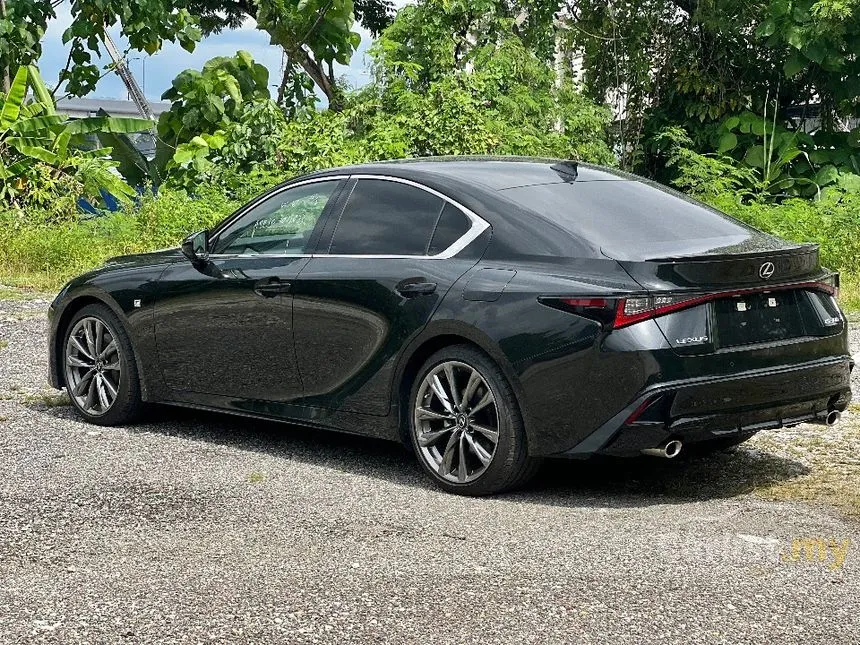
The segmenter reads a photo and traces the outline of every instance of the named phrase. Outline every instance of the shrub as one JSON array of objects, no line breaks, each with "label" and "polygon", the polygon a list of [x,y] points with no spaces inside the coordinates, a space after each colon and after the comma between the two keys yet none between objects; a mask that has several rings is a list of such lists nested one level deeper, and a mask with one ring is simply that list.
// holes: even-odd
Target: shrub
[{"label": "shrub", "polygon": [[0,210],[0,247],[3,251],[0,261],[0,281],[43,289],[54,290],[70,278],[100,265],[108,258],[124,254],[142,252],[176,245],[190,232],[212,226],[238,207],[241,203],[229,199],[217,190],[190,197],[184,193],[164,190],[158,196],[145,197],[138,206],[125,211],[85,220],[68,217],[60,223],[45,223],[49,219],[37,212],[29,213],[26,219],[21,216],[20,211]]}]

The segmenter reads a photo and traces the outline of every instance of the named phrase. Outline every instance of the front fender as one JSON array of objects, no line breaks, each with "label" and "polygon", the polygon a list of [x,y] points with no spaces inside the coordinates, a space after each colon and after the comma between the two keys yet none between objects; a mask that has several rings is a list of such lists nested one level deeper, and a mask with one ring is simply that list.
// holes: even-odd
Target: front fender
[{"label": "front fender", "polygon": [[144,278],[139,270],[96,272],[79,277],[63,288],[49,308],[49,381],[54,388],[61,388],[65,385],[62,364],[62,348],[63,338],[67,325],[76,312],[85,306],[96,303],[106,305],[117,316],[129,337],[138,369],[143,401],[157,399],[163,391],[163,384],[157,364],[154,329],[154,308],[157,289],[157,279]]}]

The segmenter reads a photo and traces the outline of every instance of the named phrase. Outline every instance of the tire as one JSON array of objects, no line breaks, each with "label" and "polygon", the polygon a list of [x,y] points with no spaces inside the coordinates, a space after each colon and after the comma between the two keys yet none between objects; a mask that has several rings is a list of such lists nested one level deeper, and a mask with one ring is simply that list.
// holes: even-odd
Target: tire
[{"label": "tire", "polygon": [[[408,427],[411,444],[421,466],[434,482],[449,493],[474,496],[487,495],[508,491],[523,485],[538,471],[540,460],[528,455],[524,424],[514,392],[501,370],[486,354],[468,344],[445,347],[431,356],[420,369],[410,391]],[[438,394],[441,386],[444,399]],[[456,387],[451,388],[450,378]]]},{"label": "tire", "polygon": [[[86,421],[97,425],[110,426],[125,424],[138,418],[142,408],[139,376],[133,350],[127,332],[116,314],[105,305],[93,304],[84,307],[73,316],[63,332],[63,343],[61,347],[65,386],[72,404]],[[100,354],[93,349],[102,350]]]}]

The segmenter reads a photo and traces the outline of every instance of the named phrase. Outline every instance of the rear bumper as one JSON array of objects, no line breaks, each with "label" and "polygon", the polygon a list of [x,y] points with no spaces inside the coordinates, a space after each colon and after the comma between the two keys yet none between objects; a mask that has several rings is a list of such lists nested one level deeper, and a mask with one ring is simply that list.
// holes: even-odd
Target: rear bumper
[{"label": "rear bumper", "polygon": [[[726,377],[700,378],[658,384],[643,391],[636,400],[570,450],[554,455],[562,457],[584,457],[596,453],[623,456],[638,455],[642,449],[656,447],[672,439],[680,439],[686,443],[705,441],[730,436],[751,435],[760,430],[783,427],[822,418],[830,410],[844,411],[851,399],[850,375],[854,363],[847,355],[776,368],[753,370]],[[638,412],[642,415],[630,420]]]}]

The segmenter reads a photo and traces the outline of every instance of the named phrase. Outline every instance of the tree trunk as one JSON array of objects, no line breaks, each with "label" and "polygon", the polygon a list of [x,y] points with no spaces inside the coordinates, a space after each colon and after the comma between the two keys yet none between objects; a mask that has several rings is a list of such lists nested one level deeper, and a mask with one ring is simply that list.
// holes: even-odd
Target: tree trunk
[{"label": "tree trunk", "polygon": [[336,86],[328,77],[319,63],[311,57],[303,47],[300,47],[293,52],[294,58],[315,83],[323,92],[327,98],[329,103],[329,109],[339,113],[343,108],[343,101],[340,91]]}]

